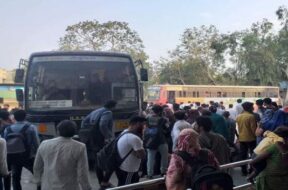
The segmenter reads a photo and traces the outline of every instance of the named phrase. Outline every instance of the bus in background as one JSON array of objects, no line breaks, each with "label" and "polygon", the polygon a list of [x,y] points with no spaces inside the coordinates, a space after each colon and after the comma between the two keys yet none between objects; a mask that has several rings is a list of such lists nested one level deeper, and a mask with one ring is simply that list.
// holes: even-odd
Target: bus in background
[{"label": "bus in background", "polygon": [[279,94],[279,87],[271,86],[225,86],[203,85],[153,85],[148,88],[148,101],[158,104],[175,103],[182,103],[192,102],[209,103],[209,101],[213,101],[218,102],[222,101],[226,106],[230,104],[234,104],[237,99],[242,99],[243,102],[246,101],[254,102],[258,99],[262,98],[269,97],[274,101],[281,104]]},{"label": "bus in background", "polygon": [[4,107],[2,106],[8,103],[10,110],[14,108],[18,108],[19,106],[19,102],[17,101],[16,94],[16,90],[18,89],[23,90],[24,88],[23,84],[19,83],[1,83],[0,86],[0,106]]},{"label": "bus in background", "polygon": [[[128,126],[128,120],[131,116],[141,112],[142,97],[142,85],[138,78],[135,67],[131,58],[129,55],[120,53],[96,52],[90,52],[85,51],[81,52],[47,52],[35,53],[30,56],[25,77],[24,97],[20,90],[17,92],[19,99],[24,100],[24,107],[27,113],[27,120],[37,126],[40,134],[43,139],[53,137],[57,135],[57,131],[56,126],[61,120],[68,119],[76,121],[79,128],[83,118],[95,109],[102,107],[105,102],[112,99],[117,101],[118,104],[113,112],[115,123],[115,132],[121,131]],[[24,76],[22,69],[16,71],[15,81]],[[147,72],[143,67],[140,71],[143,81],[147,78]]]}]

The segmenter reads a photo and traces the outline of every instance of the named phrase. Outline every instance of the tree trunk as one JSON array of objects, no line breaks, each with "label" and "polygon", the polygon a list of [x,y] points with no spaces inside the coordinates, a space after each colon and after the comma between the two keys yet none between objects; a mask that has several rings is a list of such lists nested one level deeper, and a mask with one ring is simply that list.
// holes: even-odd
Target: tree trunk
[{"label": "tree trunk", "polygon": [[212,84],[210,85],[216,85],[216,83],[212,76],[210,72],[210,69],[208,65],[207,66],[203,60],[201,60],[201,65],[202,63],[203,67],[205,67],[207,75],[208,78],[210,83]]},{"label": "tree trunk", "polygon": [[283,106],[288,106],[288,87],[286,90],[286,94],[283,102]]},{"label": "tree trunk", "polygon": [[180,63],[177,63],[177,68],[180,80],[183,86],[184,84],[185,86],[185,82],[183,78],[180,66]]},{"label": "tree trunk", "polygon": [[[286,88],[286,93],[285,97],[283,101],[283,106],[287,106],[288,104],[288,88]],[[287,64],[286,69],[283,69],[283,70],[286,75],[286,79],[288,79],[288,66]]]}]

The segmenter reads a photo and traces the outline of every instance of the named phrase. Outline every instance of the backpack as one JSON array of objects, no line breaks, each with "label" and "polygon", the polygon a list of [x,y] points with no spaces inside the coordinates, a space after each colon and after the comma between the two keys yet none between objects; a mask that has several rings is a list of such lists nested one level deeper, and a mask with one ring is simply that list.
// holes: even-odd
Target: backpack
[{"label": "backpack", "polygon": [[118,149],[117,144],[120,138],[124,135],[131,132],[124,132],[124,133],[120,135],[112,141],[106,145],[97,153],[96,160],[97,167],[98,167],[104,171],[111,172],[112,172],[118,169],[120,166],[131,153],[132,153],[133,149],[132,149],[122,158],[120,157]]},{"label": "backpack", "polygon": [[144,147],[150,149],[157,149],[161,142],[162,141],[164,140],[165,141],[164,131],[162,126],[165,122],[165,118],[151,117],[149,118],[148,119],[148,127],[145,129],[144,134]]},{"label": "backpack", "polygon": [[218,170],[214,167],[208,164],[208,150],[202,149],[199,153],[199,157],[194,157],[190,156],[190,154],[184,151],[180,151],[176,152],[175,153],[183,159],[186,163],[190,165],[191,169],[191,175],[187,177],[187,187],[191,187],[194,190],[220,189],[225,190],[233,190],[233,182],[232,177],[228,174],[224,172],[222,172]]},{"label": "backpack", "polygon": [[89,119],[88,122],[83,124],[84,127],[82,127],[79,129],[79,133],[78,133],[80,141],[86,145],[86,147],[88,154],[88,158],[93,157],[93,155],[96,151],[97,152],[103,148],[105,144],[105,139],[100,130],[99,125],[102,115],[105,111],[104,111],[100,113],[97,119],[92,124]]},{"label": "backpack", "polygon": [[10,155],[15,155],[24,156],[24,157],[29,155],[29,148],[26,135],[26,131],[30,126],[30,124],[25,124],[19,132],[16,132],[12,131],[11,126],[7,127],[6,143],[7,147],[7,154]]}]

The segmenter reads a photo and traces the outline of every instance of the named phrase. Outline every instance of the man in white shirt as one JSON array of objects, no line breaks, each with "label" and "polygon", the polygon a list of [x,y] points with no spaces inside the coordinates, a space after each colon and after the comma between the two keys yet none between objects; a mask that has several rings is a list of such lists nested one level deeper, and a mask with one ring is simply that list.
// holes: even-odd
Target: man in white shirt
[{"label": "man in white shirt", "polygon": [[36,155],[34,166],[34,176],[37,184],[40,185],[42,190],[90,190],[92,189],[89,182],[89,177],[88,162],[85,144],[79,142],[72,139],[76,132],[76,123],[72,121],[68,120],[64,120],[58,124],[59,137],[49,140],[43,141],[40,146]]},{"label": "man in white shirt", "polygon": [[171,133],[173,145],[173,151],[176,150],[176,146],[178,138],[179,135],[182,130],[186,128],[191,128],[193,127],[189,123],[185,121],[185,111],[176,111],[174,115],[177,121],[175,123],[173,127],[173,129]]},{"label": "man in white shirt", "polygon": [[233,109],[233,104],[229,104],[229,109],[226,111],[228,111],[230,115],[229,118],[233,119],[235,121],[237,116],[236,111],[237,110]]},{"label": "man in white shirt", "polygon": [[242,99],[237,99],[237,104],[235,105],[236,117],[243,112],[242,101]]},{"label": "man in white shirt", "polygon": [[118,186],[126,185],[129,184],[139,182],[139,177],[138,172],[140,167],[141,161],[145,156],[145,150],[144,152],[143,142],[141,138],[143,135],[144,126],[146,125],[146,119],[143,117],[136,116],[131,118],[129,124],[129,128],[125,131],[122,134],[122,135],[118,141],[117,144],[118,151],[122,159],[126,158],[125,159],[120,166],[116,171],[116,173],[118,180]]}]

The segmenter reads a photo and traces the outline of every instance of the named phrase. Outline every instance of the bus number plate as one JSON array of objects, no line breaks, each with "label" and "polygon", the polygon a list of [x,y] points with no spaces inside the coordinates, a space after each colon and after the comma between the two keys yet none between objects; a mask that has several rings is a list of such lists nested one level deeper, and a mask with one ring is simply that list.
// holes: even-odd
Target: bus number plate
[{"label": "bus number plate", "polygon": [[115,122],[115,126],[116,130],[123,130],[127,128],[128,128],[129,123],[128,122],[127,120],[120,120]]}]

